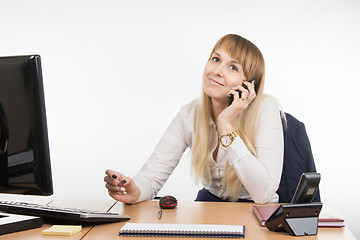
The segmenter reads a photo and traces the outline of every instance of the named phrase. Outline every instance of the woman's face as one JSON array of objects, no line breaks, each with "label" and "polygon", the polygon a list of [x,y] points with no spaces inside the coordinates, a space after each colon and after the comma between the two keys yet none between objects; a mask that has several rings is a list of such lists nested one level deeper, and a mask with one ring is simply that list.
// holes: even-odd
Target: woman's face
[{"label": "woman's face", "polygon": [[214,100],[222,101],[225,105],[227,102],[227,96],[229,91],[234,87],[242,84],[245,79],[243,69],[239,62],[229,56],[225,51],[220,48],[215,51],[206,65],[204,70],[203,79],[203,87],[205,94]]}]

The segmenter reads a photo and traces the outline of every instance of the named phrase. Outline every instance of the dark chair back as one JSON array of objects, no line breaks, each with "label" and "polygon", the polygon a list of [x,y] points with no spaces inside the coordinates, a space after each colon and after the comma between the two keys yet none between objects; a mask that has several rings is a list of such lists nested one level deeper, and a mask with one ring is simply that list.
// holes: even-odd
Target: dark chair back
[{"label": "dark chair back", "polygon": [[[306,132],[305,125],[290,114],[285,112],[285,115],[287,120],[286,125],[284,119],[283,120],[284,148],[284,158],[282,175],[281,179],[277,193],[279,196],[279,203],[290,203],[291,201],[302,173],[307,172],[316,172],[316,169],[309,139]],[[314,197],[313,202],[320,202],[320,193],[318,189]]]}]

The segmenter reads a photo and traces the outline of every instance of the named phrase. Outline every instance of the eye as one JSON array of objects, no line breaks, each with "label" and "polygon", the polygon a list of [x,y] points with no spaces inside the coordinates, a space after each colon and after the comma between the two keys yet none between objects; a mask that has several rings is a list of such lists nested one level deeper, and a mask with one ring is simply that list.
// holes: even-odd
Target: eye
[{"label": "eye", "polygon": [[237,67],[233,65],[231,65],[230,68],[231,70],[238,71]]},{"label": "eye", "polygon": [[220,62],[220,59],[218,57],[214,57],[213,56],[212,61],[216,62]]}]

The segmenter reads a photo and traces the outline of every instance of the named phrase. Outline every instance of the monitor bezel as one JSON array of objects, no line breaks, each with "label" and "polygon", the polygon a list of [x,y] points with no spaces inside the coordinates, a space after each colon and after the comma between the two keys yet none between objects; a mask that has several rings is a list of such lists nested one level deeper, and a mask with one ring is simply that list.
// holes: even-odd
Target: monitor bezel
[{"label": "monitor bezel", "polygon": [[[21,64],[23,64],[24,72],[24,79],[31,89],[31,99],[33,102],[31,111],[33,120],[35,122],[33,130],[35,135],[33,138],[35,151],[36,151],[34,159],[35,163],[34,175],[35,177],[33,185],[25,186],[19,186],[9,185],[3,178],[0,182],[0,193],[20,194],[27,195],[37,195],[48,196],[53,194],[53,185],[50,158],[50,154],[48,137],[46,113],[44,90],[40,55],[35,54],[31,55],[12,56],[4,57],[0,57],[0,61],[12,61],[12,64],[19,64],[19,69],[21,69]],[[0,157],[5,157],[4,152]],[[10,131],[10,137],[12,137]]]}]

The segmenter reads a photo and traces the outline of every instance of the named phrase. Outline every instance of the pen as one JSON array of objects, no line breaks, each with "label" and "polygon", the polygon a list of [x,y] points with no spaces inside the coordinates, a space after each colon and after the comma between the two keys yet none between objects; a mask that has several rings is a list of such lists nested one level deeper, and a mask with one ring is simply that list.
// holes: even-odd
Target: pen
[{"label": "pen", "polygon": [[158,219],[161,219],[162,215],[162,210],[161,208],[158,212]]}]

